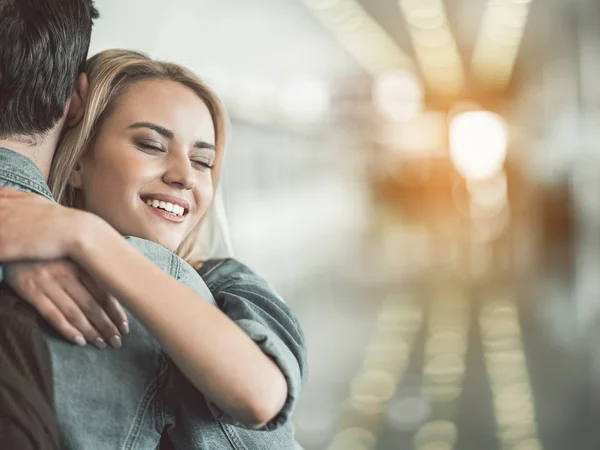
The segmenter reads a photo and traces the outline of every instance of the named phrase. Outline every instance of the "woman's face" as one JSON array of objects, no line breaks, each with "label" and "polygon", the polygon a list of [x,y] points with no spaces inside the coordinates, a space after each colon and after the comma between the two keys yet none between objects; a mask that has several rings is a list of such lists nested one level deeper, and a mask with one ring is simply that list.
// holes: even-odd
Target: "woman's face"
[{"label": "woman's face", "polygon": [[102,124],[93,147],[83,158],[72,175],[71,184],[82,191],[84,209],[102,217],[123,235],[131,235],[154,241],[174,252],[193,227],[199,223],[213,199],[213,182],[211,169],[215,160],[215,137],[213,120],[207,107],[194,91],[180,83],[164,80],[140,81],[129,87],[118,100],[113,112]]}]

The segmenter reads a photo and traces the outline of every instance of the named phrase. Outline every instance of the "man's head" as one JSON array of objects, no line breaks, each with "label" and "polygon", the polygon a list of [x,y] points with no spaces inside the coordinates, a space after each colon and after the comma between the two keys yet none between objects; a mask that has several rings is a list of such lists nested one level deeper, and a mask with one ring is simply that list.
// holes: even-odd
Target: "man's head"
[{"label": "man's head", "polygon": [[88,53],[93,19],[99,17],[92,0],[0,0],[0,78],[0,139],[19,138],[33,143],[41,139],[56,126],[65,113],[65,108],[74,88],[79,74],[82,70]]}]

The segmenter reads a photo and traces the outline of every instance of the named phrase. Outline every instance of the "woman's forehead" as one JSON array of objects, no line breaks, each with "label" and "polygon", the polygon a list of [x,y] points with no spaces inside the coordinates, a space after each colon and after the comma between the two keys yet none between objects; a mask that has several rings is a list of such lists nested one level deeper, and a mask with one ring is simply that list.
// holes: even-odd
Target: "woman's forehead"
[{"label": "woman's forehead", "polygon": [[134,123],[152,123],[171,131],[176,138],[195,140],[201,139],[214,144],[215,138],[214,125],[210,111],[205,103],[194,90],[180,83],[170,80],[144,80],[129,86],[120,97],[112,116],[114,125],[127,128]]}]

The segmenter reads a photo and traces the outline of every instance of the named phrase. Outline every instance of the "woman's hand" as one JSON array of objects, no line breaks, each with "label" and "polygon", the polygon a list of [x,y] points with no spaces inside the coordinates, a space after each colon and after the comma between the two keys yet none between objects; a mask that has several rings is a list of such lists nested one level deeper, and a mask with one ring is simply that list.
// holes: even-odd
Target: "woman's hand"
[{"label": "woman's hand", "polygon": [[106,345],[104,339],[117,347],[121,345],[121,339],[117,326],[123,327],[126,317],[118,302],[98,287],[89,276],[76,266],[66,261],[56,261],[48,263],[23,263],[27,260],[54,260],[69,256],[85,228],[82,224],[87,213],[61,206],[41,196],[5,188],[0,190],[0,261],[20,261],[6,266],[7,282],[26,300],[30,302],[51,324],[69,340],[85,345],[85,340],[101,347]]},{"label": "woman's hand", "polygon": [[128,333],[127,317],[116,299],[98,287],[94,280],[76,264],[66,260],[35,263],[18,263],[10,264],[5,267],[5,280],[22,298],[30,303],[46,320],[68,340],[80,345],[85,345],[86,341],[100,348],[105,348],[107,342],[115,348],[121,347],[122,339],[119,330],[123,333]]},{"label": "woman's hand", "polygon": [[80,230],[78,223],[79,218],[87,213],[59,205],[39,195],[20,192],[9,188],[0,189],[0,262],[19,260],[53,260],[68,257]]}]

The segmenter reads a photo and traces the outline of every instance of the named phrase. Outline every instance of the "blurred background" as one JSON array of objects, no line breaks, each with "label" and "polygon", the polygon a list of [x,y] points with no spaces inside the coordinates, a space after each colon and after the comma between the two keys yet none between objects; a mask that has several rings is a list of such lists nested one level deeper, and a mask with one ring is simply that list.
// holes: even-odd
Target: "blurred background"
[{"label": "blurred background", "polygon": [[95,0],[102,17],[95,25],[91,53],[113,47],[130,48],[189,66],[212,85],[228,108],[233,126],[222,186],[236,256],[272,283],[298,315],[308,340],[310,376],[295,416],[298,443],[306,450],[583,450],[600,448],[600,352],[596,344],[600,333],[600,80],[600,2],[593,0],[169,0]]}]

